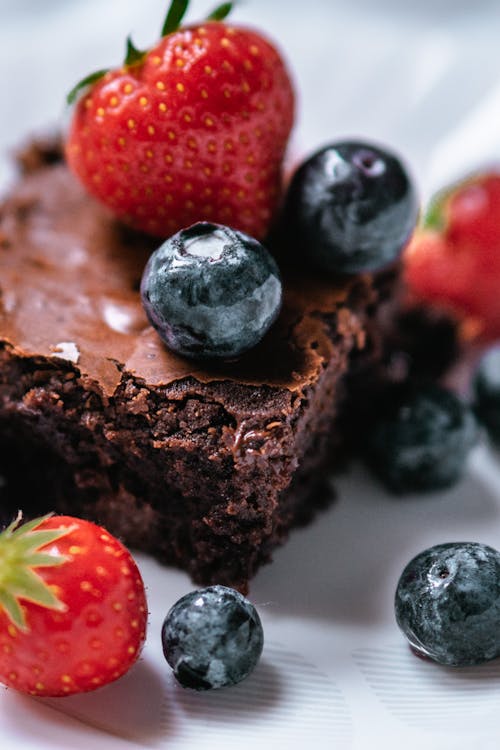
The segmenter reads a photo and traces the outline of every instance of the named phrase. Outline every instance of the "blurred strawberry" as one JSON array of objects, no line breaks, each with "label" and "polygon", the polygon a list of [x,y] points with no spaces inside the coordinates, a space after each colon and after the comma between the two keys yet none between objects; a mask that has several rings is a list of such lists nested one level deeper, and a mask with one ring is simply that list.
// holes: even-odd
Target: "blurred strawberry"
[{"label": "blurred strawberry", "polygon": [[405,278],[411,291],[417,299],[450,312],[460,322],[463,335],[468,338],[486,341],[500,337],[500,173],[492,171],[478,174],[438,195],[432,204],[423,226],[415,235],[405,253]]}]

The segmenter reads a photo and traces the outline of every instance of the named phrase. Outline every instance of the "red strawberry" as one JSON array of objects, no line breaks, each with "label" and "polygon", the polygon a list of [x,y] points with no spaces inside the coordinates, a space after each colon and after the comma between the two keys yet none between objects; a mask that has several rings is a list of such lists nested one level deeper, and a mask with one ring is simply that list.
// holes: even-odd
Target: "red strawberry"
[{"label": "red strawberry", "polygon": [[433,203],[424,226],[414,237],[407,250],[405,258],[405,276],[410,289],[417,298],[449,311],[458,317],[469,336],[486,340],[500,337],[500,173],[485,173],[477,175],[440,195]]},{"label": "red strawberry", "polygon": [[261,239],[266,234],[276,210],[280,195],[282,161],[293,120],[294,97],[291,83],[283,61],[274,47],[258,33],[222,22],[232,3],[227,3],[212,14],[209,20],[201,25],[178,28],[188,3],[174,0],[158,44],[147,52],[138,52],[129,41],[126,62],[121,68],[87,77],[81,84],[92,86],[77,103],[67,141],[66,154],[69,165],[90,192],[110,208],[122,220],[140,229],[159,236],[169,236],[183,227],[201,220],[228,224]]},{"label": "red strawberry", "polygon": [[137,659],[145,639],[147,610],[144,586],[136,565],[127,549],[104,529],[89,522],[67,516],[46,516],[20,526],[18,518],[0,534],[0,681],[6,685],[34,695],[59,696],[93,690],[122,676]]}]

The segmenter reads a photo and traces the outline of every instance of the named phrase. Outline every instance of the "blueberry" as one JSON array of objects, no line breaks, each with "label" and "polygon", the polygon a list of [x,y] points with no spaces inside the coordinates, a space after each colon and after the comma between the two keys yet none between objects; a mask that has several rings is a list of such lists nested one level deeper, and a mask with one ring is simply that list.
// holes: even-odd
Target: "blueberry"
[{"label": "blueberry", "polygon": [[390,490],[397,493],[416,491],[430,491],[451,486],[459,480],[463,473],[467,456],[477,437],[477,424],[471,409],[457,396],[446,389],[434,384],[413,384],[389,389],[381,401],[380,413],[372,427],[368,430],[365,443],[365,456],[368,464]]},{"label": "blueberry", "polygon": [[174,671],[174,675],[182,686],[200,691],[234,685],[246,678],[256,666],[263,648],[263,630],[259,616],[254,606],[237,591],[220,585],[216,585],[186,594],[169,611],[162,627],[162,641],[165,658]]},{"label": "blueberry", "polygon": [[330,272],[353,273],[377,269],[390,263],[399,255],[414,229],[418,214],[418,200],[411,180],[401,162],[394,154],[369,143],[345,141],[328,145],[313,155],[299,167],[292,179],[286,200],[284,215],[285,232],[303,257],[319,268]]},{"label": "blueberry", "polygon": [[282,297],[282,286],[277,265],[266,248],[249,236],[224,226],[207,223],[198,223],[175,234],[153,253],[146,266],[141,283],[142,300],[149,319],[166,345],[174,351],[188,357],[207,359],[214,358],[234,358],[256,345],[268,330],[278,315]]},{"label": "blueberry", "polygon": [[500,343],[489,349],[481,359],[476,372],[473,385],[476,414],[479,420],[486,428],[491,438],[496,444],[500,444]]},{"label": "blueberry", "polygon": [[395,598],[395,610],[397,623],[408,639],[413,650],[444,665],[457,666],[475,665],[500,655],[500,553],[488,546],[478,543],[464,542],[437,545],[417,555],[405,568],[398,583]]}]

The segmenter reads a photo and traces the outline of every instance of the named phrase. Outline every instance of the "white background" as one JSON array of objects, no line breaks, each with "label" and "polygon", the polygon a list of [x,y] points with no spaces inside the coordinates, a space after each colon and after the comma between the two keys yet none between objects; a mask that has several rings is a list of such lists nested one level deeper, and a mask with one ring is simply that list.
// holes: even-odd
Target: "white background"
[{"label": "white background", "polygon": [[[146,558],[138,558],[148,586],[151,614],[149,636],[144,658],[127,678],[95,694],[41,703],[0,689],[0,746],[2,750],[151,747],[197,750],[203,748],[306,747],[366,750],[373,747],[439,750],[463,750],[473,743],[482,750],[499,748],[500,665],[496,662],[474,670],[446,670],[418,661],[409,653],[395,625],[392,606],[394,588],[402,568],[412,556],[430,544],[459,539],[479,540],[500,548],[500,474],[498,458],[484,443],[473,453],[466,479],[454,490],[434,496],[395,499],[385,494],[358,466],[337,481],[339,500],[309,528],[294,533],[289,543],[257,577],[250,592],[265,622],[266,646],[262,662],[252,677],[235,689],[207,695],[192,694],[176,687],[162,658],[159,637],[162,619],[176,598],[192,588],[185,574],[166,570]],[[498,55],[500,5],[497,1],[313,0],[303,1],[242,0],[232,20],[260,27],[279,43],[293,72],[298,90],[298,117],[293,139],[295,153],[305,153],[339,137],[361,136],[386,143],[407,157],[424,200],[434,188],[483,162],[497,161],[500,154],[500,87]],[[138,47],[146,47],[156,38],[166,7],[162,0],[0,0],[0,185],[13,177],[6,152],[33,131],[62,123],[67,116],[63,97],[77,80],[91,71],[122,60],[125,38],[131,31]],[[217,3],[193,2],[190,19],[198,19]]]},{"label": "white background", "polygon": [[[408,158],[424,194],[450,174],[475,165],[480,160],[498,156],[500,112],[500,81],[498,77],[498,41],[500,29],[500,3],[492,0],[290,0],[241,0],[232,20],[257,26],[277,41],[288,60],[298,87],[299,105],[295,138],[301,153],[334,138],[356,135],[373,138],[391,145]],[[65,118],[64,96],[74,83],[90,71],[122,62],[125,38],[131,31],[138,47],[146,47],[156,39],[168,2],[161,0],[0,0],[0,151],[16,143],[23,134]],[[193,0],[189,19],[196,20],[217,5],[217,1]]]}]

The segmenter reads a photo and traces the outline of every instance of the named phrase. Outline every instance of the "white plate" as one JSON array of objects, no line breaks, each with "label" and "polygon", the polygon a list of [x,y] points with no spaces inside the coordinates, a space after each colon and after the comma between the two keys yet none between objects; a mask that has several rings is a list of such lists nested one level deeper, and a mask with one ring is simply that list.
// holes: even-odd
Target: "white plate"
[{"label": "white plate", "polygon": [[[386,495],[359,467],[336,481],[338,501],[309,528],[294,532],[289,542],[255,578],[250,594],[262,616],[267,639],[262,660],[252,677],[234,689],[203,695],[184,691],[175,684],[161,653],[159,637],[162,619],[174,601],[193,587],[185,575],[163,568],[144,556],[138,559],[148,586],[151,613],[148,642],[142,660],[125,679],[93,694],[58,700],[34,700],[0,688],[0,747],[4,750],[100,750],[141,747],[193,750],[228,748],[347,749],[468,749],[473,741],[480,750],[498,749],[500,734],[498,712],[499,662],[468,670],[446,670],[419,660],[410,653],[393,620],[393,595],[398,576],[409,558],[429,545],[450,540],[477,540],[500,548],[500,463],[484,444],[474,452],[466,479],[453,491],[433,496],[396,499]],[[234,12],[235,21],[252,22],[277,40],[289,59],[299,93],[294,152],[309,151],[336,137],[364,136],[385,143],[404,154],[415,174],[423,196],[481,162],[500,158],[500,90],[497,65],[500,12],[498,2],[467,3],[448,0],[412,4],[393,0],[290,0],[286,3],[251,0]],[[0,102],[0,149],[2,153],[32,131],[65,118],[64,95],[84,74],[121,59],[124,39],[131,30],[139,47],[147,45],[157,32],[168,0],[75,0],[66,4],[58,0],[0,0]],[[194,0],[191,18],[200,18],[217,0]],[[0,183],[5,184],[10,174],[5,158],[0,161]]]}]

